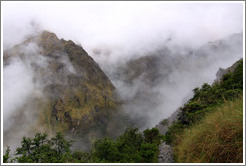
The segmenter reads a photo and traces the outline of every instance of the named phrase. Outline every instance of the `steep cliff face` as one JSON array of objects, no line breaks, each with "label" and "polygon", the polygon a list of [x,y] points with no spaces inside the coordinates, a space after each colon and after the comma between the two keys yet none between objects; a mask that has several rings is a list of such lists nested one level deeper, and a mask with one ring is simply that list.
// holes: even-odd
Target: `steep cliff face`
[{"label": "steep cliff face", "polygon": [[[86,132],[88,129],[98,125],[105,126],[113,112],[115,112],[117,105],[117,99],[114,86],[97,64],[86,52],[82,47],[77,45],[72,40],[66,41],[63,39],[59,40],[55,34],[44,30],[41,34],[30,38],[15,47],[4,52],[4,67],[9,66],[16,58],[28,67],[32,74],[32,83],[37,92],[33,92],[29,97],[29,100],[27,100],[20,110],[31,109],[37,119],[36,123],[39,123],[35,126],[43,127],[44,130],[50,132],[62,131],[66,132],[70,131],[80,133]],[[15,128],[25,122],[25,118],[22,120],[17,120],[13,126]],[[11,115],[17,117],[20,112],[16,111],[16,115]],[[33,89],[25,89],[28,91]]]}]

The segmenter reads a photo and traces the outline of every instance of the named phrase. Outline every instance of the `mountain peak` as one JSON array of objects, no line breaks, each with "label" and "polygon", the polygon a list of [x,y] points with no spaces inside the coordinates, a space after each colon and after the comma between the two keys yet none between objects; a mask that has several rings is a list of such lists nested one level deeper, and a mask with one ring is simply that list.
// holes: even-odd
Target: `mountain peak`
[{"label": "mountain peak", "polygon": [[[85,132],[89,131],[92,126],[102,125],[106,125],[109,119],[111,113],[113,113],[117,104],[117,99],[115,95],[115,90],[114,86],[99,66],[87,53],[82,47],[70,40],[58,39],[55,33],[47,31],[43,31],[39,35],[31,37],[3,54],[6,58],[7,56],[15,58],[21,57],[23,64],[27,65],[33,73],[31,84],[35,84],[44,97],[36,100],[34,96],[29,96],[33,101],[26,104],[31,108],[32,111],[41,112],[42,116],[35,117],[42,126],[44,126],[44,130],[51,131],[60,131],[76,133]],[[14,125],[16,126],[20,125],[24,121],[19,121]],[[13,63],[9,59],[9,64]],[[5,64],[7,59],[5,58]],[[35,49],[37,45],[37,50]]]},{"label": "mountain peak", "polygon": [[46,30],[44,30],[41,35],[40,34],[41,39],[48,40],[59,40],[55,33],[50,32]]},{"label": "mountain peak", "polygon": [[45,30],[45,31],[42,32],[40,36],[38,36],[38,41],[41,46],[46,50],[51,51],[55,49],[59,49],[61,44],[61,42],[56,35],[56,34]]}]

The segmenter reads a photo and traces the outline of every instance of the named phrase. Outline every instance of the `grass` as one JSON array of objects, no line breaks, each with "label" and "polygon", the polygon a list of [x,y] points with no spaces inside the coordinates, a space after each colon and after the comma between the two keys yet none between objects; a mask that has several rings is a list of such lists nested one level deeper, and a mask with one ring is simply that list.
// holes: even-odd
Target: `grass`
[{"label": "grass", "polygon": [[234,163],[239,163],[243,162],[243,97],[240,97],[235,100],[228,102],[228,101],[220,107],[219,107],[212,112],[206,114],[204,119],[198,124],[190,128],[184,130],[183,134],[178,136],[177,139],[176,145],[174,148],[174,154],[176,162],[186,163],[190,162],[195,163]]}]

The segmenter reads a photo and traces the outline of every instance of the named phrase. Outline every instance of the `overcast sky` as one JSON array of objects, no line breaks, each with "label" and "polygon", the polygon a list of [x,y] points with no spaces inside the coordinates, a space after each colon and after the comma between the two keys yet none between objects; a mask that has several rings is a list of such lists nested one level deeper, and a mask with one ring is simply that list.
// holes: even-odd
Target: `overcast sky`
[{"label": "overcast sky", "polygon": [[20,2],[2,2],[3,34],[3,40],[4,48],[7,48],[23,40],[24,36],[33,32],[35,27],[41,29],[45,29],[56,33],[59,38],[71,39],[80,44],[88,51],[101,45],[113,47],[121,47],[124,49],[131,49],[132,46],[140,48],[152,43],[160,42],[168,36],[172,36],[178,43],[198,46],[206,42],[218,39],[224,37],[233,33],[237,33],[243,30],[243,3],[185,3],[145,2],[77,2]]}]

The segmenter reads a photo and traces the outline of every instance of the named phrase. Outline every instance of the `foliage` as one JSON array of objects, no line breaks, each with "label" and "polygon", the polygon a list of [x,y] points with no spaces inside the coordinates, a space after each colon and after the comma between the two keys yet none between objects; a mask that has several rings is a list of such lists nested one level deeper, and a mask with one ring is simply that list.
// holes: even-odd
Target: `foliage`
[{"label": "foliage", "polygon": [[115,141],[111,139],[107,138],[100,140],[95,141],[92,148],[92,161],[97,162],[119,162],[123,163],[146,162],[157,162],[158,148],[160,141],[161,138],[159,132],[156,128],[148,129],[142,132],[144,133],[139,133],[137,128],[130,128],[132,129],[127,129],[122,135],[118,137]]},{"label": "foliage", "polygon": [[167,144],[173,144],[171,143],[175,142],[176,138],[176,135],[181,134],[183,132],[184,126],[180,121],[173,123],[169,128],[167,132],[165,134],[164,139]]},{"label": "foliage", "polygon": [[159,123],[164,126],[168,126],[169,123],[168,119],[164,119]]},{"label": "foliage", "polygon": [[154,144],[148,143],[143,143],[141,146],[140,154],[142,158],[142,162],[146,163],[157,162],[158,152],[157,154],[158,148],[159,147]]},{"label": "foliage", "polygon": [[120,159],[119,162],[139,162],[141,161],[141,157],[139,153],[141,146],[142,143],[144,138],[142,133],[138,133],[138,129],[136,128],[128,128],[123,134],[116,139],[116,145],[120,155],[119,154]]},{"label": "foliage", "polygon": [[[120,162],[124,163],[135,162],[157,162],[158,148],[161,138],[159,131],[155,128],[147,129],[142,132],[138,132],[138,128],[128,128],[124,133],[114,140],[111,138],[106,138],[93,141],[91,150],[88,152],[76,151],[72,153],[70,149],[72,142],[71,140],[66,140],[62,133],[57,133],[56,136],[50,139],[47,139],[47,134],[38,133],[32,138],[23,137],[21,144],[21,147],[17,148],[16,151],[14,161],[21,163],[58,163],[62,162],[83,163],[87,163],[91,162],[96,163],[108,163],[112,162],[116,163]],[[8,162],[10,149],[7,150],[4,156],[4,162]]]},{"label": "foliage", "polygon": [[5,155],[3,155],[3,163],[7,163],[10,157],[9,155],[10,151],[10,147],[8,146],[5,152]]},{"label": "foliage", "polygon": [[153,128],[151,129],[147,129],[143,131],[144,135],[144,140],[145,142],[157,145],[161,144],[160,143],[160,137],[159,130],[157,128]]},{"label": "foliage", "polygon": [[[68,162],[70,159],[71,155],[70,148],[72,140],[66,140],[63,135],[64,134],[58,133],[57,132],[56,136],[50,139],[47,139],[47,134],[45,133],[38,133],[33,137],[35,138],[23,137],[23,138],[21,142],[21,147],[16,148],[15,156],[18,156],[13,159],[13,161],[21,163],[51,163]],[[9,155],[9,151],[8,148],[4,156],[4,162],[8,162]]]}]

